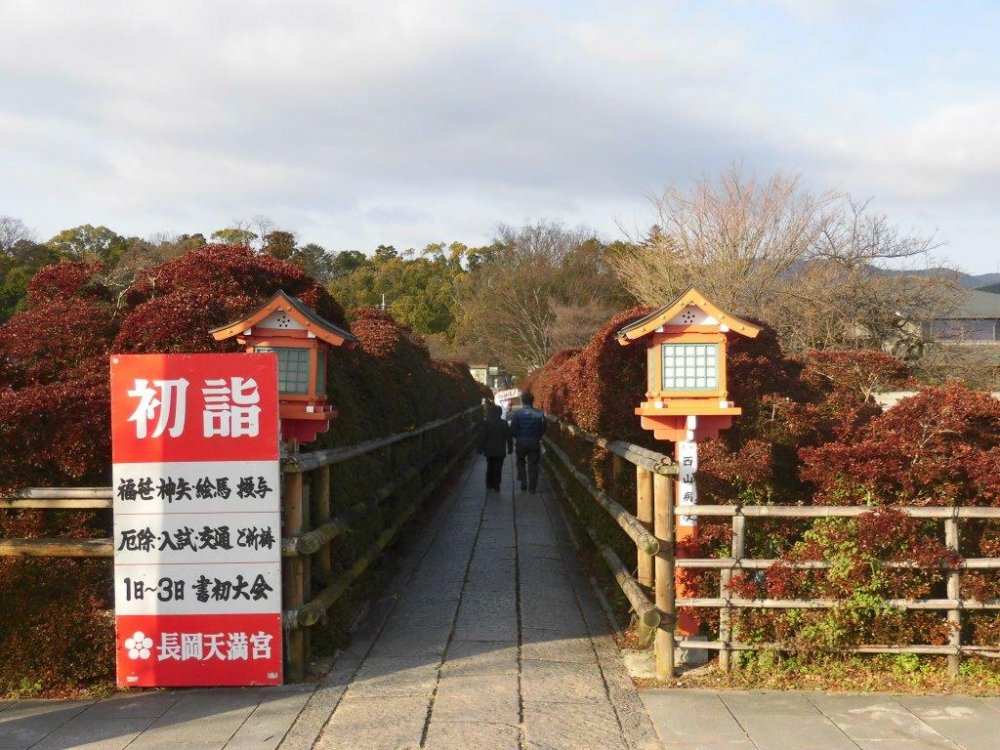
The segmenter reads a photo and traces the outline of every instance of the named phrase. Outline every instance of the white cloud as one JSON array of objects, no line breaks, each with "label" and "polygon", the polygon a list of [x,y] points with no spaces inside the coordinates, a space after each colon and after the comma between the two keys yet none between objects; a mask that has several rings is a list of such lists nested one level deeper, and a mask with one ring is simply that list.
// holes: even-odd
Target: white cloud
[{"label": "white cloud", "polygon": [[[938,201],[960,202],[996,168],[997,102],[989,97],[915,109],[918,116],[899,121],[881,91],[863,90],[864,67],[846,54],[837,73],[788,56],[791,42],[729,16],[727,3],[641,2],[629,4],[461,1],[289,2],[33,2],[0,1],[0,16],[11,31],[0,48],[0,75],[8,92],[0,105],[0,158],[5,165],[0,212],[19,216],[45,235],[80,222],[105,223],[121,231],[143,235],[162,230],[209,232],[235,218],[263,214],[331,248],[485,239],[494,223],[549,216],[614,232],[614,221],[645,215],[644,194],[742,158],[757,171],[797,170],[817,183],[830,179],[864,195],[875,193],[916,214]],[[799,11],[859,13],[853,1],[795,3]]]},{"label": "white cloud", "polygon": [[798,19],[814,23],[822,23],[838,19],[862,16],[872,17],[899,3],[899,0],[770,0],[770,2],[782,8]]}]

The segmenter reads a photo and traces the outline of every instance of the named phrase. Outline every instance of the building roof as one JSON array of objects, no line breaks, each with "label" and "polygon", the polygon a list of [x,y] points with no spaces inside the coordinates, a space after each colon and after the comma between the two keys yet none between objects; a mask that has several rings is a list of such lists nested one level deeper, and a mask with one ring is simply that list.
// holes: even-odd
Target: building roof
[{"label": "building roof", "polygon": [[654,331],[667,324],[689,307],[698,308],[716,324],[728,326],[730,331],[752,338],[756,337],[760,332],[760,328],[735,316],[726,313],[707,300],[702,294],[692,287],[672,302],[659,308],[646,316],[620,329],[616,335],[618,342],[623,346]]},{"label": "building roof", "polygon": [[953,310],[947,314],[941,315],[939,319],[1000,319],[1000,294],[981,290],[972,290],[964,293],[962,302]]},{"label": "building roof", "polygon": [[296,298],[280,290],[267,301],[243,318],[225,325],[213,329],[209,331],[215,340],[224,340],[240,334],[258,324],[276,311],[282,311],[317,337],[334,346],[353,346],[357,341],[355,336],[318,315],[311,309]]}]

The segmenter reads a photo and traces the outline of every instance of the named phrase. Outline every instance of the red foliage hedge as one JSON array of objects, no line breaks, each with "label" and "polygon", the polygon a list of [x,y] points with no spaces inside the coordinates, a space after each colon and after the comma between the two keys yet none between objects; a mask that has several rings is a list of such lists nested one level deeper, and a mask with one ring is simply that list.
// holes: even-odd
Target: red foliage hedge
[{"label": "red foliage hedge", "polygon": [[646,359],[644,347],[635,345],[622,347],[614,336],[621,328],[651,312],[653,308],[637,307],[618,314],[596,332],[586,347],[580,350],[565,350],[555,355],[542,369],[531,374],[523,387],[534,392],[541,407],[589,431],[635,442],[650,443],[648,436],[639,429],[633,410],[643,398],[646,385],[645,373]]},{"label": "red foliage hedge", "polygon": [[29,307],[35,307],[47,301],[70,298],[75,299],[90,298],[106,301],[111,300],[111,293],[99,279],[99,274],[104,269],[100,262],[87,263],[63,261],[43,268],[32,278],[27,287]]},{"label": "red foliage hedge", "polygon": [[[327,291],[298,267],[240,246],[208,245],[145,272],[115,303],[99,279],[100,264],[62,263],[40,270],[29,286],[29,307],[0,327],[0,495],[27,486],[110,485],[109,354],[115,352],[234,351],[234,343],[216,343],[207,331],[244,315],[280,289],[296,296],[336,325],[346,326],[343,310]],[[51,692],[94,679],[108,679],[113,668],[113,625],[106,612],[113,599],[107,562],[0,559],[0,667],[0,693],[17,689],[23,676],[30,675]],[[426,421],[449,416],[479,402],[483,395],[465,368],[431,360],[421,339],[381,311],[359,310],[351,327],[361,346],[331,351],[328,367],[327,397],[341,415],[315,447],[348,444],[404,430]],[[108,537],[111,518],[94,513],[0,512],[0,537]]]}]

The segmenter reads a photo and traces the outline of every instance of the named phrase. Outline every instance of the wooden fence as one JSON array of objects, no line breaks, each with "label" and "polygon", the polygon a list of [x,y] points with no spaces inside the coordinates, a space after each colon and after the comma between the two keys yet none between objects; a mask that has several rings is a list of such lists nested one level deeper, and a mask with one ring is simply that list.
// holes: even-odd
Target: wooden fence
[{"label": "wooden fence", "polygon": [[[636,514],[632,515],[611,496],[594,485],[589,476],[577,469],[568,455],[549,437],[545,438],[545,460],[550,468],[556,468],[552,455],[557,458],[563,471],[550,472],[572,503],[573,495],[566,483],[572,477],[611,516],[636,545],[636,577],[609,546],[601,542],[596,530],[588,525],[587,533],[594,540],[636,615],[644,634],[654,632],[654,649],[657,677],[665,680],[674,673],[675,659],[674,629],[676,624],[673,501],[673,480],[679,469],[669,457],[630,443],[596,436],[549,415],[548,419],[558,425],[561,433],[590,443],[611,453],[613,458],[613,474],[616,480],[623,477],[625,462],[634,465],[636,490]],[[650,588],[655,598],[650,602],[647,595]],[[574,509],[580,517],[584,516],[574,502]]]},{"label": "wooden fence", "polygon": [[[287,456],[282,459],[281,530],[283,605],[287,670],[285,679],[296,682],[303,678],[309,650],[308,628],[318,622],[393,541],[407,521],[465,454],[471,449],[482,411],[479,405],[447,418],[431,422],[409,431],[352,446]],[[407,467],[399,476],[371,493],[367,499],[332,516],[330,467],[378,452],[389,453],[394,445],[415,442],[418,464]],[[0,510],[110,510],[114,507],[112,487],[88,488],[29,488],[10,498],[0,498]],[[409,498],[393,520],[349,567],[335,575],[332,571],[331,542],[351,530],[353,526],[390,497]],[[0,538],[0,556],[113,558],[113,539],[32,539]],[[429,437],[438,447],[424,450]],[[449,439],[439,439],[446,430],[452,433]],[[316,580],[323,585],[319,592],[313,588]]]},{"label": "wooden fence", "polygon": [[[599,538],[592,528],[588,530],[633,608],[642,629],[657,628],[654,645],[657,677],[665,680],[674,674],[675,648],[717,650],[722,668],[728,670],[733,666],[732,652],[746,650],[788,650],[779,643],[741,643],[733,640],[732,614],[737,609],[810,609],[838,607],[843,602],[827,599],[790,600],[772,599],[744,599],[732,595],[729,586],[734,571],[766,570],[779,560],[745,557],[747,519],[762,518],[814,519],[828,517],[856,517],[873,509],[859,506],[761,506],[705,505],[675,507],[672,477],[678,471],[670,458],[623,442],[600,438],[550,416],[563,433],[612,452],[615,476],[620,475],[622,460],[636,465],[636,515],[632,515],[591,481],[551,439],[546,439],[547,460],[557,471],[553,474],[572,503],[572,494],[563,477],[573,478],[621,527],[637,546],[636,578]],[[962,654],[1000,657],[1000,647],[977,646],[963,642],[963,612],[1000,609],[1000,600],[982,601],[961,597],[961,577],[964,570],[1000,570],[1000,558],[964,558],[955,566],[943,565],[936,569],[947,574],[946,599],[886,599],[886,606],[904,610],[945,611],[950,635],[948,645],[900,644],[872,644],[845,649],[857,653],[901,653],[947,655],[949,674],[957,675]],[[676,558],[674,546],[676,520],[677,516],[724,516],[732,518],[732,544],[729,558]],[[974,507],[892,507],[910,517],[942,521],[946,546],[961,556],[961,522],[971,520],[1000,520],[1000,508]],[[714,641],[675,638],[676,607],[719,608],[719,639]],[[677,598],[674,583],[677,569],[715,569],[721,571],[718,597]],[[792,569],[828,569],[833,565],[829,561],[781,562]],[[884,561],[879,564],[888,568],[920,568],[915,562]],[[653,590],[654,602],[650,603],[646,591]],[[549,455],[559,459],[556,467]]]}]

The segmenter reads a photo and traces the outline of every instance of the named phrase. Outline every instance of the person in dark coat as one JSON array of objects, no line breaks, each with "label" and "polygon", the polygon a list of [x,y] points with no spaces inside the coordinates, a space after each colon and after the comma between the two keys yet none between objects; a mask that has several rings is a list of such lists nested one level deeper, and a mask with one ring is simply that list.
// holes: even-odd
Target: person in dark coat
[{"label": "person in dark coat", "polygon": [[516,445],[516,456],[517,476],[522,492],[528,490],[532,493],[536,492],[541,454],[541,439],[547,427],[546,419],[543,412],[533,407],[534,399],[532,392],[525,392],[520,395],[523,408],[515,412],[511,419],[510,425]]},{"label": "person in dark coat", "polygon": [[502,418],[502,408],[496,404],[488,406],[488,415],[482,425],[479,443],[479,455],[485,455],[487,460],[486,487],[496,491],[500,490],[503,466],[505,459],[513,450],[512,434],[509,425]]}]

